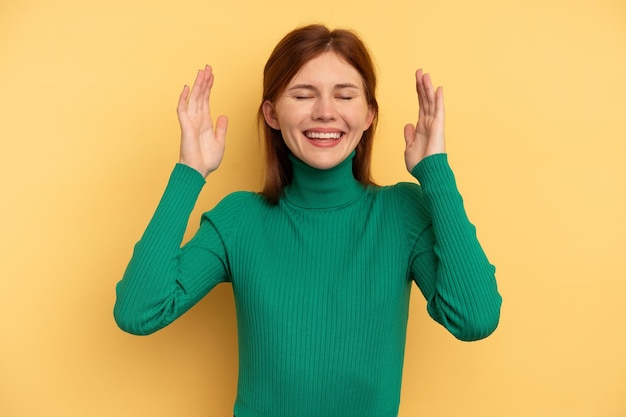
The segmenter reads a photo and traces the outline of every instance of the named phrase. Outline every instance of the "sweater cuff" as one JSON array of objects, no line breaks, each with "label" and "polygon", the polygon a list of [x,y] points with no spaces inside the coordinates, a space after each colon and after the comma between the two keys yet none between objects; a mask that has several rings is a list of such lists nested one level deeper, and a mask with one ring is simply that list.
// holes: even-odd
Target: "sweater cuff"
[{"label": "sweater cuff", "polygon": [[201,174],[189,167],[181,164],[176,164],[170,176],[169,181],[154,214],[145,231],[137,247],[154,245],[156,241],[176,242],[178,248],[183,238],[189,217],[194,207],[201,190],[205,182]]},{"label": "sweater cuff", "polygon": [[192,168],[183,164],[177,163],[174,168],[171,174],[166,188],[159,205],[161,209],[167,207],[168,211],[173,210],[177,212],[183,211],[184,212],[192,210],[199,195],[206,182],[204,178],[199,172]]},{"label": "sweater cuff", "polygon": [[413,169],[411,173],[419,182],[424,188],[437,188],[441,187],[448,188],[451,186],[456,188],[456,184],[454,176],[448,162],[448,155],[443,153],[428,156],[418,163]]},{"label": "sweater cuff", "polygon": [[181,163],[177,163],[172,172],[170,177],[169,184],[174,184],[181,192],[188,193],[199,193],[204,186],[206,182],[205,178],[196,170],[188,166]]}]

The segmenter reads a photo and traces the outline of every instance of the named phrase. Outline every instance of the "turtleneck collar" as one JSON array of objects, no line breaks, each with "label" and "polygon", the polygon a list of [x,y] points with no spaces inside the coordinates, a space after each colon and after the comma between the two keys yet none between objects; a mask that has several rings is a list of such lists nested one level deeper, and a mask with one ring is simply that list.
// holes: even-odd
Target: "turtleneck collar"
[{"label": "turtleneck collar", "polygon": [[335,167],[325,170],[314,168],[308,165],[293,155],[289,155],[293,169],[293,176],[292,183],[285,188],[285,199],[293,204],[301,207],[314,209],[338,207],[346,204],[354,200],[364,192],[364,187],[353,177],[352,166],[355,153],[354,150],[347,158]]}]

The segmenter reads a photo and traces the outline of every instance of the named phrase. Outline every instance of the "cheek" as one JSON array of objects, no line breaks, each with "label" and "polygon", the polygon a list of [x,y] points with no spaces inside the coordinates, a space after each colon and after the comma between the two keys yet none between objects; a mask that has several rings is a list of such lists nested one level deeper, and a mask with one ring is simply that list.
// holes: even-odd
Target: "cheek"
[{"label": "cheek", "polygon": [[297,115],[293,110],[289,109],[283,109],[281,113],[279,113],[277,119],[282,131],[283,130],[289,130],[293,129],[299,125],[298,121],[299,119]]},{"label": "cheek", "polygon": [[344,114],[347,119],[350,120],[351,124],[358,125],[369,125],[373,117],[373,113],[367,104],[363,102],[361,102],[345,109],[345,113]]},{"label": "cheek", "polygon": [[351,124],[354,128],[359,128],[359,130],[367,130],[370,126],[373,118],[372,113],[366,110],[365,112],[361,109],[353,112],[348,116]]}]

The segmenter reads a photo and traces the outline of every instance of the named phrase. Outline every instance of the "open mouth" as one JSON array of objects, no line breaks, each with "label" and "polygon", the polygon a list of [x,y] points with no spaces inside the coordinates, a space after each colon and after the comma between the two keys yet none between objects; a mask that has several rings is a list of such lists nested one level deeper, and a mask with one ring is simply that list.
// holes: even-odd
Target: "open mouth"
[{"label": "open mouth", "polygon": [[309,131],[305,131],[304,134],[309,140],[316,142],[330,142],[338,140],[343,136],[343,132],[338,131],[336,132],[327,132]]}]

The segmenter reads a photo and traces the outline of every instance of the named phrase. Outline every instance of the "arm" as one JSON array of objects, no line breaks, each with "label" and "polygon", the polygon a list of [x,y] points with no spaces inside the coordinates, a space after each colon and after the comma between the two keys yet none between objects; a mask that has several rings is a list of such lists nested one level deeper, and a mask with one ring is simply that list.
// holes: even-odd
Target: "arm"
[{"label": "arm", "polygon": [[114,316],[121,329],[134,334],[149,334],[167,325],[188,310],[212,288],[227,277],[225,248],[218,233],[210,222],[204,221],[194,239],[181,250],[181,244],[192,209],[205,182],[203,178],[218,167],[222,159],[227,125],[227,119],[221,115],[214,130],[208,102],[213,82],[212,68],[208,66],[199,72],[191,90],[186,85],[180,97],[177,110],[181,131],[180,163],[174,168],[167,187],[154,215],[142,237],[135,247],[134,253],[122,279],[117,286]]},{"label": "arm", "polygon": [[416,125],[406,125],[404,130],[406,143],[405,162],[408,170],[422,185],[424,201],[432,220],[431,225],[420,234],[414,249],[415,256],[411,265],[411,272],[417,284],[427,300],[429,314],[460,340],[476,340],[486,337],[494,331],[499,321],[501,301],[494,274],[496,269],[490,264],[477,239],[475,229],[467,217],[461,196],[457,189],[454,176],[448,165],[445,152],[443,91],[441,87],[434,89],[429,75],[417,70],[416,75],[416,87],[419,104],[419,115]]},{"label": "arm", "polygon": [[114,317],[119,327],[125,331],[133,334],[144,335],[152,333],[168,325],[198,302],[203,297],[217,284],[228,279],[228,275],[225,246],[214,226],[203,218],[202,224],[193,239],[181,249],[181,245],[191,211],[204,184],[204,180],[198,172],[182,164],[177,164],[173,171],[164,194],[142,237],[135,246],[133,254],[122,279],[117,285]]},{"label": "arm", "polygon": [[427,309],[431,317],[441,324],[460,340],[470,341],[485,338],[494,331],[498,324],[500,315],[501,298],[497,288],[494,266],[490,264],[477,238],[475,228],[470,222],[465,211],[462,198],[457,189],[453,173],[449,167],[446,154],[437,154],[429,157],[420,162],[412,172],[422,185],[424,204],[431,217],[431,223],[420,234],[415,245],[411,272],[414,279],[427,301]]}]

